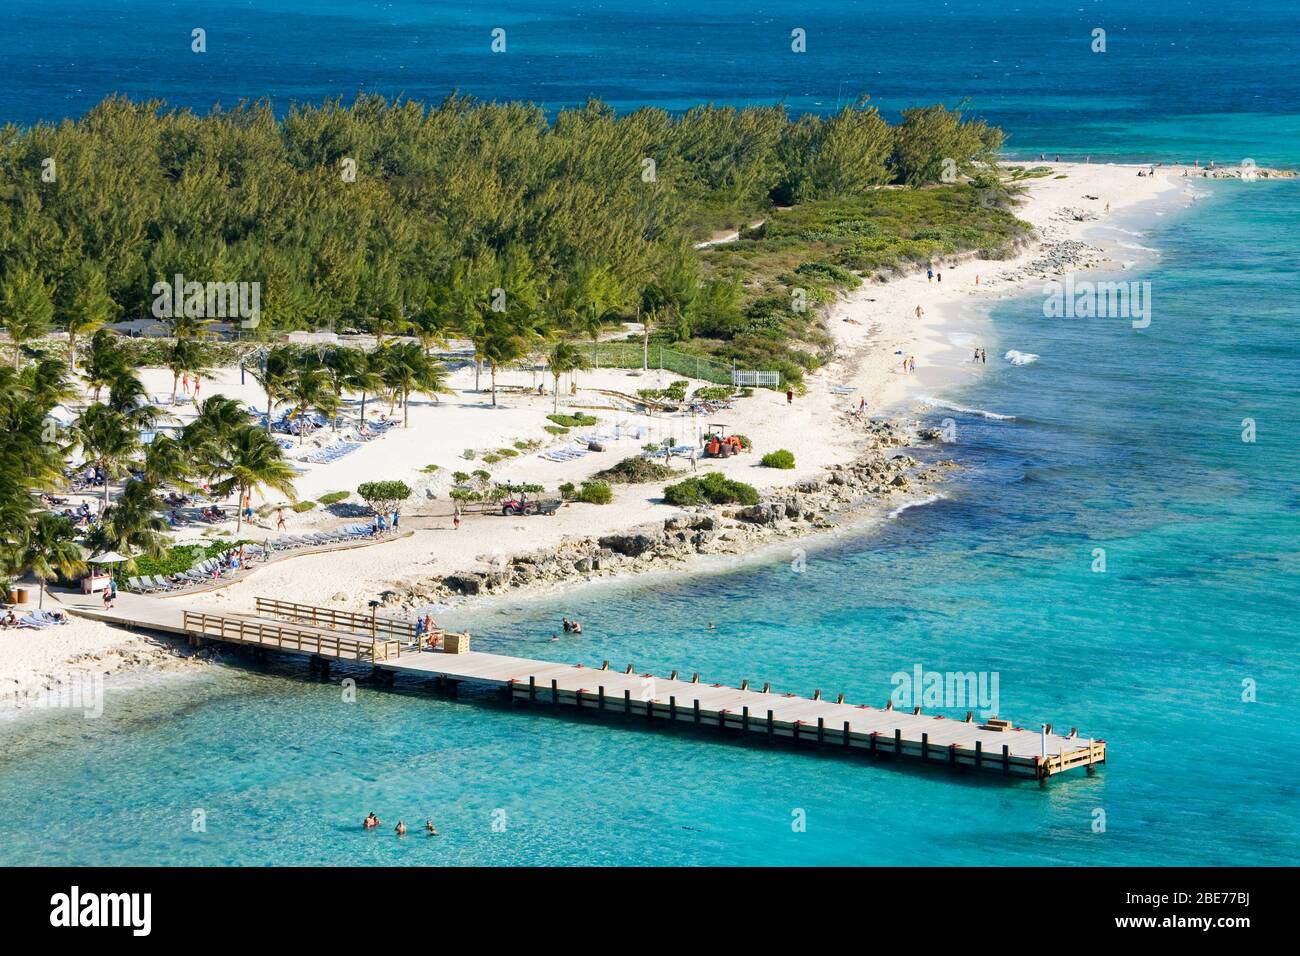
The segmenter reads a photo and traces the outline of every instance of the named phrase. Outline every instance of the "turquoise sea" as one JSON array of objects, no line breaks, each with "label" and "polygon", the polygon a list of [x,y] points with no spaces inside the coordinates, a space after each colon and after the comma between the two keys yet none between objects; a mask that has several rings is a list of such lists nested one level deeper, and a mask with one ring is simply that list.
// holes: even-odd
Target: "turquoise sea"
[{"label": "turquoise sea", "polygon": [[[803,573],[780,551],[764,562],[686,579],[631,580],[472,613],[478,647],[646,671],[699,670],[707,681],[770,680],[778,690],[845,692],[850,700],[883,704],[896,670],[997,671],[1002,712],[1029,728],[1048,721],[1108,740],[1109,766],[1041,788],[716,741],[687,731],[622,730],[616,724],[505,707],[491,695],[441,699],[416,686],[384,691],[362,682],[354,705],[295,665],[214,669],[198,675],[112,686],[103,719],[62,714],[0,724],[0,863],[139,864],[1300,864],[1300,799],[1294,774],[1300,745],[1300,447],[1300,252],[1300,182],[1194,182],[1201,199],[1128,219],[1096,238],[1132,252],[1126,279],[1151,281],[1153,314],[1146,330],[1117,319],[1044,319],[1038,293],[998,303],[990,316],[988,375],[943,399],[970,412],[928,411],[957,420],[958,442],[943,449],[965,465],[938,501],[810,547]],[[77,114],[112,89],[198,106],[271,92],[282,101],[373,89],[430,98],[453,86],[482,96],[542,98],[557,106],[596,93],[622,106],[784,100],[794,108],[823,108],[865,87],[893,105],[964,97],[1012,132],[1015,151],[1300,164],[1297,76],[1300,18],[1292,4],[1254,3],[1250,17],[1224,16],[1221,4],[1186,1],[1139,12],[1115,3],[782,4],[515,3],[504,21],[493,4],[56,2],[14,11],[0,54],[14,65],[3,117],[23,123]],[[503,21],[522,62],[503,74],[475,59],[480,31]],[[361,832],[359,818],[372,809],[387,822],[437,820],[438,839]],[[212,24],[204,75],[186,66],[188,29],[200,6]],[[1092,25],[1109,26],[1111,66],[1070,56]],[[774,66],[791,23],[810,30],[808,62]],[[584,620],[583,638],[548,641],[562,612]],[[158,39],[183,25],[179,52],[163,57]],[[1009,348],[1041,356],[1019,367],[998,359]],[[1093,572],[1096,548],[1105,549],[1106,572]]]}]

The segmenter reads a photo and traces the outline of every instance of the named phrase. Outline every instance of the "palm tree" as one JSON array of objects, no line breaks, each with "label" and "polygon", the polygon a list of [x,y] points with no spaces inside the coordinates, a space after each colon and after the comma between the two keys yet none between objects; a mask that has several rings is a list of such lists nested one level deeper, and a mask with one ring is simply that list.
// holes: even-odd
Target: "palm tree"
[{"label": "palm tree", "polygon": [[409,399],[412,394],[421,393],[431,395],[436,402],[438,394],[445,391],[446,369],[442,363],[431,359],[417,343],[391,343],[374,353],[380,379],[396,402],[400,401],[404,411],[403,422],[405,428],[409,425]]},{"label": "palm tree", "polygon": [[250,370],[253,377],[264,389],[267,399],[267,416],[266,431],[270,432],[275,405],[287,397],[288,389],[295,372],[293,357],[287,348],[281,346],[273,348],[266,352],[259,367]]},{"label": "palm tree", "polygon": [[176,405],[178,382],[183,375],[199,376],[207,373],[211,367],[211,358],[207,348],[197,338],[184,337],[176,338],[166,352],[166,365],[173,373],[173,388],[171,404]]},{"label": "palm tree", "polygon": [[66,320],[69,337],[69,366],[72,371],[76,371],[76,349],[78,336],[92,335],[110,320],[117,307],[107,291],[104,271],[86,260],[76,271],[74,279],[76,286]]},{"label": "palm tree", "polygon": [[336,351],[348,355],[338,373],[338,380],[340,391],[359,392],[361,397],[360,414],[359,421],[364,424],[367,396],[376,392],[384,385],[377,370],[377,362],[374,353],[344,348]]},{"label": "palm tree", "polygon": [[243,408],[238,401],[217,394],[201,402],[197,417],[183,428],[179,441],[174,442],[164,437],[155,438],[146,457],[145,474],[157,483],[165,481],[182,482],[190,475],[202,476],[211,482],[220,476],[224,461],[224,453],[234,432],[249,423]]},{"label": "palm tree", "polygon": [[528,334],[531,330],[531,322],[519,319],[519,312],[509,313],[491,313],[487,318],[481,344],[481,351],[489,366],[491,377],[492,406],[497,406],[496,375],[499,367],[516,361],[527,352],[528,344]]},{"label": "palm tree", "polygon": [[169,483],[181,486],[188,490],[191,486],[188,480],[194,470],[196,459],[183,442],[163,434],[158,434],[145,450],[143,473],[144,480],[156,487]]},{"label": "palm tree", "polygon": [[140,380],[132,372],[128,371],[120,374],[113,382],[109,389],[108,407],[121,414],[129,425],[137,430],[152,429],[163,416],[163,412],[151,403],[149,396]]},{"label": "palm tree", "polygon": [[88,406],[74,424],[73,431],[77,441],[86,457],[105,472],[103,499],[104,509],[109,505],[111,479],[124,473],[127,464],[139,449],[140,443],[137,429],[122,412],[107,405],[97,403]]},{"label": "palm tree", "polygon": [[[296,421],[309,411],[316,410],[332,420],[337,411],[336,397],[329,373],[322,367],[299,367],[289,381],[286,396],[292,404],[290,419]],[[306,429],[299,427],[299,444],[303,442]]]},{"label": "palm tree", "polygon": [[20,268],[13,271],[0,287],[0,320],[8,331],[13,347],[13,367],[17,369],[24,344],[45,334],[49,329],[53,314],[53,305],[49,291],[40,275],[31,269]]},{"label": "palm tree", "polygon": [[63,404],[77,397],[78,392],[69,380],[66,367],[57,359],[46,356],[26,365],[19,374],[22,383],[28,395],[41,409],[53,409],[56,405]]},{"label": "palm tree", "polygon": [[167,550],[167,522],[159,515],[164,506],[156,493],[156,486],[146,480],[128,480],[124,485],[121,495],[102,515],[98,526],[87,538],[87,544],[96,553],[115,551],[131,556],[126,563],[126,570],[135,570],[135,556],[161,557]]},{"label": "palm tree", "polygon": [[48,513],[41,513],[27,529],[22,541],[16,563],[21,571],[29,571],[37,578],[40,588],[40,597],[38,607],[42,607],[46,582],[60,574],[67,578],[85,571],[81,547],[75,542],[76,530],[71,520],[65,517]]},{"label": "palm tree", "polygon": [[577,347],[565,341],[558,341],[549,355],[548,362],[551,374],[554,380],[554,411],[558,414],[558,398],[560,390],[559,384],[561,376],[588,367],[586,360]]},{"label": "palm tree", "polygon": [[106,329],[100,329],[94,333],[85,365],[82,371],[83,376],[93,389],[93,400],[98,402],[102,388],[109,387],[121,376],[131,372],[131,368],[117,341],[118,337]]},{"label": "palm tree", "polygon": [[242,527],[243,503],[251,500],[252,492],[260,488],[268,488],[282,492],[292,500],[297,500],[293,484],[295,472],[285,458],[279,444],[264,431],[252,424],[241,426],[232,433],[222,449],[220,473],[229,476],[213,487],[224,496],[238,488],[241,506],[237,518],[237,533]]}]

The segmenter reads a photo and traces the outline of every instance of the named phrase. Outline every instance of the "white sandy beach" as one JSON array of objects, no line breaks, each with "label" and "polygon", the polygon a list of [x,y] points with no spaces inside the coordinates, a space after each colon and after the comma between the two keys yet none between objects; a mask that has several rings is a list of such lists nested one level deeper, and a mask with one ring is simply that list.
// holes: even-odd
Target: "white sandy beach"
[{"label": "white sandy beach", "polygon": [[[559,410],[597,415],[601,424],[572,434],[641,428],[645,437],[608,440],[608,451],[558,463],[528,451],[492,467],[462,457],[467,448],[481,453],[528,440],[565,443],[544,432],[552,409],[551,379],[546,376],[547,397],[502,391],[495,409],[486,390],[475,392],[472,367],[455,371],[448,396],[411,402],[409,427],[398,426],[332,464],[302,464],[298,497],[308,499],[377,479],[402,479],[418,491],[402,511],[402,525],[414,534],[364,548],[303,556],[272,563],[227,588],[180,599],[192,606],[250,609],[256,594],[354,609],[402,583],[456,570],[486,568],[507,555],[558,545],[563,539],[620,531],[679,512],[657,500],[662,486],[616,486],[611,505],[566,504],[555,517],[506,518],[498,514],[467,514],[459,530],[452,530],[448,494],[452,472],[488,468],[496,481],[538,483],[553,491],[560,482],[579,482],[665,436],[696,445],[701,429],[714,421],[751,438],[756,452],[697,465],[764,488],[790,484],[854,457],[861,439],[839,423],[840,413],[865,401],[869,415],[901,413],[986,369],[970,357],[988,334],[985,304],[992,299],[1035,292],[1041,283],[1031,266],[1056,244],[1082,241],[1092,227],[1158,198],[1173,200],[1189,184],[1178,167],[1163,167],[1155,178],[1137,177],[1138,166],[1040,163],[1053,169],[1052,175],[1023,182],[1028,194],[1016,213],[1035,227],[1037,238],[1010,261],[969,260],[935,263],[943,281],[930,282],[923,271],[884,283],[869,282],[830,311],[825,324],[836,342],[836,359],[807,378],[807,391],[788,406],[784,392],[762,389],[708,420],[687,415],[646,415],[630,412],[593,389],[631,393],[682,378],[674,373],[595,369],[577,373],[578,393],[561,397]],[[148,640],[84,620],[64,628],[0,633],[0,689],[33,686],[86,666],[110,668],[110,658],[131,661],[134,650],[156,653]],[[266,398],[252,378],[241,385],[238,369],[225,369],[202,383],[202,397],[223,393],[263,410]],[[318,508],[304,515],[286,512],[289,532],[357,522]],[[761,454],[783,448],[795,453],[795,471],[759,468]],[[171,394],[171,373],[146,368],[142,378],[151,393]],[[532,386],[535,380],[528,371],[499,373],[498,384]],[[239,536],[256,539],[274,535],[274,520],[262,519]],[[334,441],[327,429],[307,439],[302,451]],[[186,528],[178,540],[198,539],[211,525]],[[903,372],[903,357],[915,356],[916,373]],[[387,402],[371,400],[368,410],[387,412]],[[1007,361],[990,347],[989,364]]]}]

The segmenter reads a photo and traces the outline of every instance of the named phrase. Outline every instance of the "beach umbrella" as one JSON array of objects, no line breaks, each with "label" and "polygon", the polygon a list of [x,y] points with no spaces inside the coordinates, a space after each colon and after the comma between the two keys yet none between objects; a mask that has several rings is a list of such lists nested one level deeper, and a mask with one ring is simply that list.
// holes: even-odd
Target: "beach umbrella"
[{"label": "beach umbrella", "polygon": [[89,563],[102,564],[116,564],[128,561],[129,558],[116,552],[111,551],[104,554],[95,556],[89,559]]},{"label": "beach umbrella", "polygon": [[89,564],[102,565],[119,565],[129,560],[129,558],[114,551],[111,551],[103,554],[94,556],[88,559]]}]

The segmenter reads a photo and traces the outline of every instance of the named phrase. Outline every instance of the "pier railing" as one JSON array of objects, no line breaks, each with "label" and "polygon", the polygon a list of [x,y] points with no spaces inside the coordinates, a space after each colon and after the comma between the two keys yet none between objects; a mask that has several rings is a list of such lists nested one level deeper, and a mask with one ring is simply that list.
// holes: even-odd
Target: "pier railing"
[{"label": "pier railing", "polygon": [[183,616],[183,627],[187,633],[223,641],[304,653],[326,658],[364,662],[386,661],[400,657],[401,643],[395,640],[364,640],[354,636],[333,635],[250,619],[186,611]]},{"label": "pier railing", "polygon": [[[374,616],[269,598],[256,597],[257,613],[286,619],[296,623],[366,634],[377,640],[382,638],[405,642],[414,642],[416,638],[416,627],[414,623],[399,619]],[[420,640],[425,641],[432,636],[444,641],[450,636],[468,638],[469,634],[460,634],[435,626],[431,632],[420,632]]]},{"label": "pier railing", "polygon": [[374,639],[385,638],[408,642],[414,639],[416,627],[413,623],[399,619],[360,614],[353,612],[261,597],[256,597],[256,613],[287,619],[297,623],[368,634]]}]

